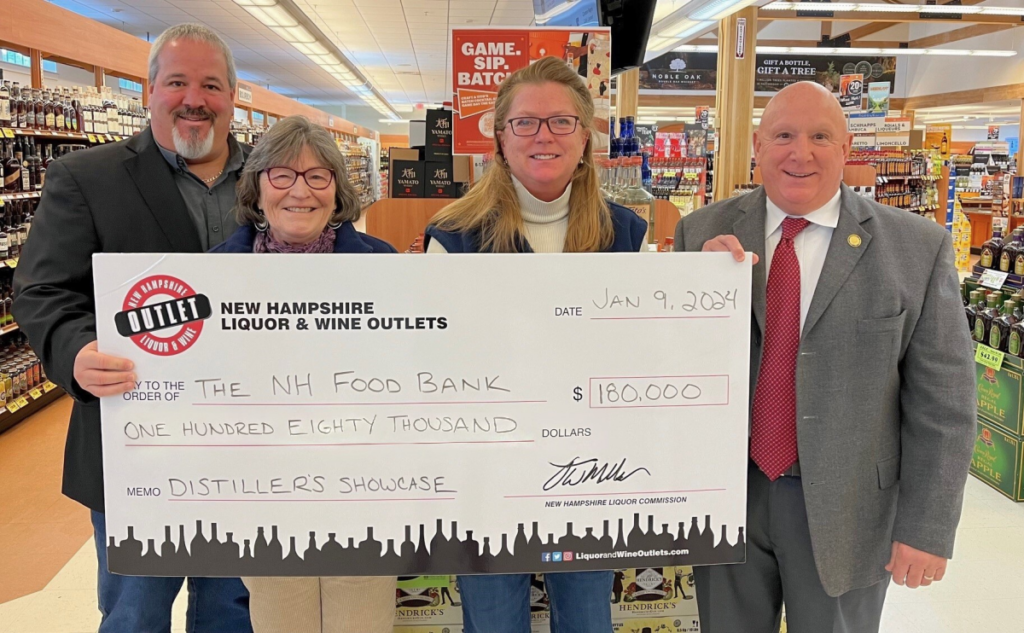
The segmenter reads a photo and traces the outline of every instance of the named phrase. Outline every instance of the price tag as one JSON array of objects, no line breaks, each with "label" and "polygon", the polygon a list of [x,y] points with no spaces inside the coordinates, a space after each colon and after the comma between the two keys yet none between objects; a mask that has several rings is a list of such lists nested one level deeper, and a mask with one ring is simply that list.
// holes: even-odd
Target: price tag
[{"label": "price tag", "polygon": [[107,135],[106,133],[106,139],[109,141],[113,142],[114,140],[113,136],[112,135],[108,133]]},{"label": "price tag", "polygon": [[11,413],[14,413],[20,409],[20,406],[15,402],[11,402],[6,405],[7,410]]},{"label": "price tag", "polygon": [[38,399],[42,397],[43,393],[39,388],[38,388],[31,390],[30,394],[33,399]]},{"label": "price tag", "polygon": [[15,137],[15,133],[13,129],[12,129],[7,128],[3,129],[3,136],[9,139],[14,139]]},{"label": "price tag", "polygon": [[979,282],[982,286],[997,290],[1001,289],[1005,282],[1009,274],[1008,272],[1002,272],[990,269],[986,269]]},{"label": "price tag", "polygon": [[8,267],[13,269],[17,267],[18,261],[17,259],[8,259],[4,262],[7,267]]},{"label": "price tag", "polygon": [[23,396],[24,397],[19,397],[16,401],[17,405],[21,408],[28,406],[29,402],[27,398]]},{"label": "price tag", "polygon": [[98,142],[102,144],[106,142],[103,136],[101,135],[100,135],[96,137],[98,141]]},{"label": "price tag", "polygon": [[43,389],[44,393],[48,393],[55,389],[56,389],[56,385],[54,383],[47,381],[48,382],[44,383]]},{"label": "price tag", "polygon": [[997,371],[1000,369],[1005,357],[1005,353],[994,349],[986,345],[978,344],[976,352],[975,361],[984,366]]},{"label": "price tag", "polygon": [[89,141],[92,143],[96,143],[98,141],[97,140],[96,136],[92,134],[88,134],[87,136]]}]

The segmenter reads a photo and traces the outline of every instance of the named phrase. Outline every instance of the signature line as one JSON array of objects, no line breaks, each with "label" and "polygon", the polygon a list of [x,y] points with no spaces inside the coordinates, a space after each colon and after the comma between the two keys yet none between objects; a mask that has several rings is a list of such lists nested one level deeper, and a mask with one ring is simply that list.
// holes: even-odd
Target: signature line
[{"label": "signature line", "polygon": [[721,492],[728,490],[725,488],[715,488],[713,489],[675,490],[649,491],[625,492],[603,493],[560,494],[559,493],[532,495],[507,495],[503,497],[507,499],[518,498],[536,498],[559,497],[580,497],[603,496],[620,496],[631,495],[654,494],[687,493]]}]

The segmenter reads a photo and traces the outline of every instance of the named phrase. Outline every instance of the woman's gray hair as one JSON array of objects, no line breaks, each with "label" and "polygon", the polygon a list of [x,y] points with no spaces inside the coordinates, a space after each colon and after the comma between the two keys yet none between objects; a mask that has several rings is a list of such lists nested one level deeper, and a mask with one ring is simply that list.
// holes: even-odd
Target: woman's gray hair
[{"label": "woman's gray hair", "polygon": [[187,40],[204,42],[220,50],[225,58],[228,74],[229,87],[234,91],[237,83],[237,74],[232,52],[223,39],[214,31],[203,25],[191,23],[185,23],[169,27],[156,39],[151,48],[148,61],[149,77],[148,77],[150,85],[154,85],[159,71],[159,56],[163,49],[169,42],[177,40]]},{"label": "woman's gray hair", "polygon": [[260,193],[260,174],[268,168],[289,165],[301,155],[304,149],[308,148],[319,165],[334,171],[336,209],[329,221],[333,224],[358,220],[361,214],[361,204],[357,193],[349,180],[344,158],[331,134],[321,126],[300,115],[293,115],[280,120],[263,136],[247,159],[237,185],[234,211],[240,224],[259,224],[266,221],[263,212],[259,207]]}]

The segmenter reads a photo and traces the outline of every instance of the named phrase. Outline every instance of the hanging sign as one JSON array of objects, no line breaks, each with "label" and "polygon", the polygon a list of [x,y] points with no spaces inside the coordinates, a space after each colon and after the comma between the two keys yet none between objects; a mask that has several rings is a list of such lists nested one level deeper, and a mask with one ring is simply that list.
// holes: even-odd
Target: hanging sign
[{"label": "hanging sign", "polygon": [[890,102],[891,84],[888,82],[874,82],[868,84],[868,111],[874,113],[888,113]]},{"label": "hanging sign", "polygon": [[745,58],[746,24],[746,18],[738,18],[736,22],[736,43],[735,58],[741,60]]},{"label": "hanging sign", "polygon": [[562,59],[584,79],[595,105],[595,126],[601,134],[596,135],[594,151],[606,151],[611,102],[610,97],[611,50],[610,28],[588,27],[582,30],[553,27],[517,29],[461,28],[452,30],[452,75],[454,120],[453,131],[453,154],[483,154],[495,150],[494,107],[500,84],[512,73],[543,57],[552,56]]},{"label": "hanging sign", "polygon": [[924,148],[938,151],[944,160],[949,159],[951,152],[950,148],[952,140],[952,124],[935,124],[926,126]]},{"label": "hanging sign", "polygon": [[249,104],[253,104],[253,93],[250,85],[239,83],[237,85],[238,100],[243,103]]},{"label": "hanging sign", "polygon": [[1000,136],[1000,126],[996,125],[991,125],[988,127],[987,140],[998,140]]}]

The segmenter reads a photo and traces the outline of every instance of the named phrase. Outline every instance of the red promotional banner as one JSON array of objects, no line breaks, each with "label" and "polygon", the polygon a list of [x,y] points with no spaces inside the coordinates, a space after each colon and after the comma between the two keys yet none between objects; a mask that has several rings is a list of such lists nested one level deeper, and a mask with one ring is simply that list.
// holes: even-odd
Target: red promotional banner
[{"label": "red promotional banner", "polygon": [[595,27],[584,31],[570,30],[562,28],[510,29],[452,29],[454,134],[453,151],[457,154],[485,154],[494,150],[494,105],[500,83],[512,73],[545,56],[553,56],[565,60],[584,80],[595,102],[595,126],[598,131],[595,141],[595,151],[606,151],[610,106],[611,43],[609,30]]}]

